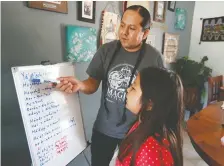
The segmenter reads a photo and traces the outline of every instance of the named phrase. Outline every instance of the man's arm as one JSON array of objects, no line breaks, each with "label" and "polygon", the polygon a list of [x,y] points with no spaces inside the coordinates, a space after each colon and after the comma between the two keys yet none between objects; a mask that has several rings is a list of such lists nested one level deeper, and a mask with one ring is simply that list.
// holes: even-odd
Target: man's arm
[{"label": "man's arm", "polygon": [[72,76],[68,76],[70,77],[61,77],[57,79],[61,81],[59,82],[61,83],[57,84],[56,88],[67,93],[74,93],[78,91],[80,91],[86,94],[91,94],[97,91],[97,90],[99,86],[101,81],[95,79],[91,77],[83,81],[81,81]]},{"label": "man's arm", "polygon": [[89,78],[83,81],[82,80],[83,87],[79,88],[81,89],[79,90],[85,94],[91,94],[95,93],[98,89],[101,81],[95,79],[91,77],[89,77]]},{"label": "man's arm", "polygon": [[56,87],[57,88],[62,91],[69,93],[73,93],[79,91],[80,91],[86,94],[91,94],[97,91],[98,88],[100,84],[101,80],[103,80],[105,71],[104,70],[104,57],[106,53],[105,48],[106,45],[104,45],[98,49],[90,63],[89,67],[87,69],[87,73],[89,76],[89,78],[83,81],[81,81],[77,79],[74,77],[63,77],[59,78],[60,82]]}]

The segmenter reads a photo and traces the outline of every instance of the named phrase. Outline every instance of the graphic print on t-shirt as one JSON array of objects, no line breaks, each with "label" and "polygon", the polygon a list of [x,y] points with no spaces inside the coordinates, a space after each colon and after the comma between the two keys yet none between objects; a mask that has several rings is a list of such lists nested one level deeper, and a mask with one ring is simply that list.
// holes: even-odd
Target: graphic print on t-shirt
[{"label": "graphic print on t-shirt", "polygon": [[[128,87],[129,81],[131,77],[132,71],[134,67],[135,66],[133,66],[129,64],[119,64],[111,69],[109,72],[108,77],[108,86],[106,100],[113,103],[116,102],[124,102],[126,94],[126,90]],[[137,70],[135,74],[133,77],[132,83],[133,83],[136,77]]]}]

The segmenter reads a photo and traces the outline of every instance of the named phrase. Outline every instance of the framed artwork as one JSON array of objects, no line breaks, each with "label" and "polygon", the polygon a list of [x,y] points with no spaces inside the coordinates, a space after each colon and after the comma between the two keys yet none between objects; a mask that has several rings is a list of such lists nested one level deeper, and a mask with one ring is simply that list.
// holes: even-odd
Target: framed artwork
[{"label": "framed artwork", "polygon": [[123,1],[123,11],[125,11],[129,6],[136,5],[140,5],[144,7],[149,11],[150,11],[150,2],[148,1]]},{"label": "framed artwork", "polygon": [[77,12],[78,10],[77,17],[78,15],[78,20],[81,21],[92,23],[95,23],[95,15],[96,5],[96,1],[80,1],[76,2],[78,3],[78,8]]},{"label": "framed artwork", "polygon": [[56,12],[63,13],[67,14],[68,12],[67,1],[28,1],[28,4],[27,4],[29,8],[32,8],[44,10]]},{"label": "framed artwork", "polygon": [[153,20],[157,22],[161,22],[161,23],[165,22],[165,16],[166,2],[164,1],[155,1],[154,4],[154,11]]},{"label": "framed artwork", "polygon": [[101,33],[100,35],[101,39],[101,43],[100,43],[101,45],[112,41],[114,40],[118,40],[119,39],[118,35],[118,31],[120,23],[119,15],[115,13],[104,11],[103,14],[102,20]]},{"label": "framed artwork", "polygon": [[67,27],[66,25],[66,52],[67,52],[66,56],[66,60],[73,62],[90,62],[92,59],[97,50],[97,44],[96,29],[87,27],[83,27],[79,26],[68,25]]},{"label": "framed artwork", "polygon": [[184,30],[186,25],[186,10],[182,8],[176,8],[175,13],[175,29]]},{"label": "framed artwork", "polygon": [[175,11],[176,3],[176,1],[169,1],[168,4],[168,10],[172,11],[173,13]]},{"label": "framed artwork", "polygon": [[164,34],[163,45],[163,51],[164,59],[166,63],[171,63],[175,61],[176,60],[177,52],[178,54],[179,40],[179,35],[175,34],[167,33]]},{"label": "framed artwork", "polygon": [[222,16],[220,17],[206,18],[202,19],[202,29],[200,41],[207,42],[217,42],[224,41],[224,16]]}]

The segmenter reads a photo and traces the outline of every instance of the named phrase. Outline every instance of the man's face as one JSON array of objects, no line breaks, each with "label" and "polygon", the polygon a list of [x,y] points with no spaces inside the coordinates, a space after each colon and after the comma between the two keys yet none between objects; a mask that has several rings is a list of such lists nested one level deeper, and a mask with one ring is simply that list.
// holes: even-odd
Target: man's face
[{"label": "man's face", "polygon": [[119,38],[123,47],[127,49],[133,49],[137,47],[141,44],[142,40],[146,38],[145,32],[143,31],[141,26],[142,18],[137,11],[130,10],[126,10],[124,14],[119,28]]}]

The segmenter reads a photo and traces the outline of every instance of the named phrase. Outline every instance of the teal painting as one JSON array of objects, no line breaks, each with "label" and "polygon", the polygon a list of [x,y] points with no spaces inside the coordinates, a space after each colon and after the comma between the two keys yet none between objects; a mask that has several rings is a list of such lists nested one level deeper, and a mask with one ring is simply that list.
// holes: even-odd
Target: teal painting
[{"label": "teal painting", "polygon": [[175,25],[175,29],[184,30],[186,25],[186,10],[181,8],[176,8],[175,13],[176,18]]},{"label": "teal painting", "polygon": [[96,29],[87,27],[76,26],[72,26],[68,25],[70,26],[66,26],[66,45],[67,53],[66,58],[68,61],[77,62],[90,62],[96,52],[97,48],[97,44]]}]

